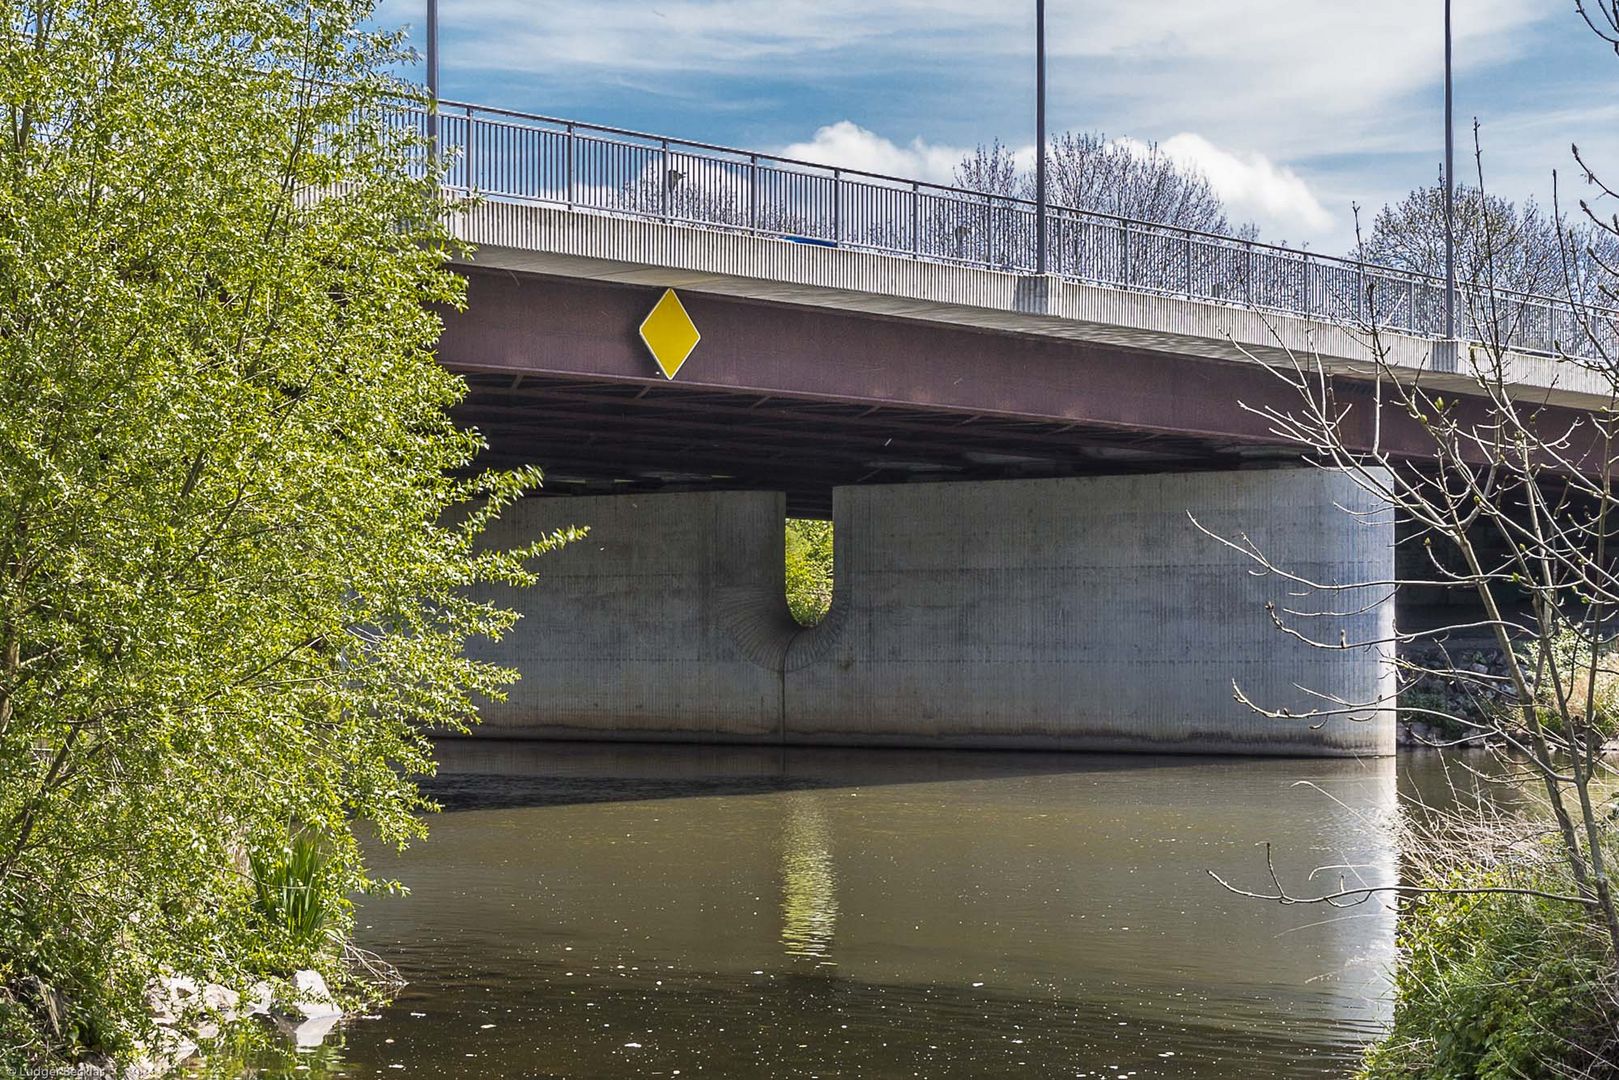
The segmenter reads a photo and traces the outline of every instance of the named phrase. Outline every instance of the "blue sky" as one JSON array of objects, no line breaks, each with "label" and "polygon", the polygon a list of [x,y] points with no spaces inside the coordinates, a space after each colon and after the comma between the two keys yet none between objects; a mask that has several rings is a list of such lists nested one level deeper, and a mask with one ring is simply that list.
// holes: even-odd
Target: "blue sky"
[{"label": "blue sky", "polygon": [[[941,181],[965,150],[996,138],[1020,148],[1033,145],[1033,0],[441,0],[441,79],[443,96]],[[1442,0],[1048,0],[1049,110],[1052,129],[1081,128],[1159,144],[1207,173],[1237,218],[1257,221],[1265,238],[1339,251],[1353,242],[1352,203],[1373,209],[1437,177],[1442,154]],[[1550,201],[1551,171],[1557,168],[1566,199],[1587,194],[1568,153],[1573,141],[1619,180],[1619,57],[1586,29],[1569,0],[1455,0],[1458,176],[1472,177],[1471,122],[1481,121],[1487,186],[1502,196]],[[383,0],[379,21],[421,33],[424,0]]]}]

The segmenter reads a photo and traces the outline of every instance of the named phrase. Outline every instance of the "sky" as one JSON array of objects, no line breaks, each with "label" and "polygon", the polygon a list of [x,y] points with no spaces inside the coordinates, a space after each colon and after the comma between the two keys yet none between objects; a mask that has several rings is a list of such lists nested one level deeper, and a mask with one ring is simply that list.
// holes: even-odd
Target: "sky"
[{"label": "sky", "polygon": [[[996,139],[1026,152],[1034,145],[1034,0],[980,0],[440,0],[442,97],[947,183],[963,153]],[[1253,220],[1264,238],[1338,253],[1353,247],[1356,204],[1364,216],[1439,176],[1443,157],[1443,0],[1047,0],[1048,126],[1160,144],[1171,156],[1201,169],[1224,199],[1233,221]],[[1459,179],[1473,181],[1473,122],[1479,121],[1486,188],[1502,197],[1550,204],[1554,168],[1565,204],[1591,195],[1570,155],[1573,142],[1619,181],[1619,56],[1587,29],[1570,0],[1454,0],[1455,106]],[[421,42],[426,0],[382,0],[377,19]]]}]

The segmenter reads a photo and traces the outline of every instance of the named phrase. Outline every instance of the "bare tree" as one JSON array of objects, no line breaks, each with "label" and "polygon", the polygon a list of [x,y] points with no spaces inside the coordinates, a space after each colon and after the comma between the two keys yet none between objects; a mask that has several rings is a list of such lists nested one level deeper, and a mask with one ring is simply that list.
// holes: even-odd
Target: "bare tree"
[{"label": "bare tree", "polygon": [[677,153],[615,189],[603,188],[600,197],[605,208],[718,229],[756,230],[787,235],[814,235],[821,224],[812,210],[793,198],[793,191],[749,190],[754,178],[746,164],[714,160],[695,154]]},{"label": "bare tree", "polygon": [[[1455,195],[1457,277],[1459,281],[1492,285],[1499,290],[1558,296],[1571,289],[1582,300],[1591,301],[1601,276],[1598,262],[1611,267],[1619,263],[1619,243],[1611,233],[1586,221],[1560,222],[1555,215],[1547,216],[1532,198],[1518,204],[1482,191],[1478,186],[1461,185]],[[1371,263],[1435,277],[1445,276],[1444,187],[1440,184],[1415,189],[1397,204],[1386,206],[1375,215],[1364,245],[1364,258]]]},{"label": "bare tree", "polygon": [[[1465,768],[1534,795],[1534,808],[1511,816],[1472,807],[1472,816],[1433,812],[1405,852],[1416,875],[1396,884],[1365,884],[1348,875],[1335,888],[1285,883],[1268,859],[1258,888],[1216,878],[1235,892],[1289,904],[1358,905],[1392,893],[1405,906],[1464,896],[1540,906],[1517,911],[1572,932],[1557,940],[1595,975],[1568,990],[1588,1001],[1606,1035],[1590,1046],[1560,1037],[1572,1056],[1534,1075],[1610,1075],[1619,1065],[1610,1045],[1619,1003],[1619,898],[1616,887],[1615,768],[1603,749],[1619,730],[1619,359],[1614,354],[1615,312],[1609,307],[1618,282],[1611,253],[1619,222],[1589,209],[1577,229],[1487,196],[1475,131],[1476,186],[1464,197],[1464,275],[1474,306],[1484,311],[1452,375],[1395,361],[1396,345],[1376,319],[1387,298],[1367,287],[1364,363],[1351,373],[1275,337],[1277,360],[1249,353],[1286,387],[1281,404],[1244,405],[1318,466],[1342,471],[1376,499],[1402,526],[1394,573],[1385,581],[1324,581],[1277,562],[1244,536],[1221,536],[1294,597],[1270,611],[1278,629],[1323,650],[1375,649],[1397,670],[1400,692],[1435,683],[1455,689],[1453,696],[1402,701],[1402,716],[1434,746],[1482,745],[1496,760]],[[1471,598],[1463,614],[1432,625],[1399,625],[1389,638],[1346,640],[1334,629],[1340,607],[1370,591],[1378,600],[1432,588]],[[1514,349],[1507,281],[1559,292],[1571,331],[1533,385]],[[1379,216],[1366,256],[1410,260],[1411,269],[1431,270],[1433,193],[1426,190]],[[1239,685],[1235,693],[1263,715],[1315,724],[1365,722],[1387,713],[1396,699],[1352,701],[1320,694],[1312,708],[1287,710],[1247,699]],[[1553,409],[1548,399],[1577,386],[1580,407]],[[1619,0],[1604,0],[1606,11],[1619,41]],[[1491,646],[1491,663],[1478,663],[1472,651],[1481,640]],[[1300,602],[1304,592],[1340,598],[1339,604]],[[1584,177],[1604,198],[1615,195],[1584,168]]]},{"label": "bare tree", "polygon": [[[1066,132],[1049,143],[1047,165],[1050,202],[1055,206],[1200,232],[1252,238],[1254,230],[1251,224],[1233,231],[1222,200],[1203,173],[1172,158],[1156,144],[1113,139],[1097,132]],[[1033,171],[1019,166],[1012,151],[999,141],[979,147],[955,168],[955,181],[963,187],[996,195],[1033,199],[1034,187]]]},{"label": "bare tree", "polygon": [[[1111,139],[1097,132],[1070,132],[1057,136],[1048,146],[1048,179],[1052,212],[1048,226],[1049,267],[1055,272],[1138,288],[1234,298],[1246,295],[1248,262],[1233,256],[1229,245],[1207,243],[1198,233],[1252,241],[1258,236],[1252,223],[1233,228],[1219,196],[1203,173],[1174,159],[1157,145]],[[957,185],[982,195],[966,197],[967,205],[942,208],[929,231],[943,255],[957,248],[1009,267],[1030,268],[1035,247],[1034,177],[1009,147],[997,141],[968,154],[954,171]]]},{"label": "bare tree", "polygon": [[1251,225],[1234,231],[1221,200],[1203,172],[1174,160],[1155,143],[1144,145],[1109,139],[1096,132],[1068,132],[1053,140],[1048,155],[1048,180],[1056,203],[1119,217],[1219,235],[1240,235],[1253,229]]},{"label": "bare tree", "polygon": [[997,140],[987,146],[981,145],[971,154],[964,157],[954,170],[954,179],[958,185],[972,191],[1013,198],[1032,198],[1032,177],[1026,176],[1017,163],[1013,150]]}]

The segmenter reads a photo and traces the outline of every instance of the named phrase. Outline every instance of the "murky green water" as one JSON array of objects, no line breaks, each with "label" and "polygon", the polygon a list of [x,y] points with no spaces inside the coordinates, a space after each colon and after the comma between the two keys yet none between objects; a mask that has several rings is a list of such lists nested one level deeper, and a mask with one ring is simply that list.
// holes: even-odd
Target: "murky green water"
[{"label": "murky green water", "polygon": [[1264,841],[1290,876],[1327,864],[1375,884],[1395,874],[1387,823],[1396,805],[1396,763],[1153,757],[616,747],[477,742],[447,744],[432,839],[379,867],[409,881],[411,897],[370,901],[361,913],[363,943],[397,964],[412,984],[378,1019],[354,1021],[297,1076],[664,1077],[1300,1077],[1344,1074],[1388,1015],[1383,983],[1392,948],[1393,916],[1380,902],[1347,911],[1262,904],[1222,892],[1207,869],[1262,885]]}]

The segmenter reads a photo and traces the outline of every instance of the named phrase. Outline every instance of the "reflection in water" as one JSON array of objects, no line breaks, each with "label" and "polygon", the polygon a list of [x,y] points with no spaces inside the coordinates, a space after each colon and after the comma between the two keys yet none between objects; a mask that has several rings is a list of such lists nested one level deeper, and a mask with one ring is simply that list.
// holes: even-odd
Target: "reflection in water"
[{"label": "reflection in water", "polygon": [[837,918],[836,882],[827,821],[818,797],[811,792],[790,792],[785,795],[787,813],[782,846],[782,872],[783,880],[781,940],[788,955],[816,960],[818,964],[833,965],[830,955]]},{"label": "reflection in water", "polygon": [[533,744],[473,740],[446,744],[436,793],[451,810],[431,822],[432,836],[404,856],[378,850],[374,871],[406,880],[412,895],[363,902],[359,942],[397,964],[412,985],[379,1019],[349,1024],[339,1052],[296,1076],[575,1077],[975,1077],[999,1075],[1222,1078],[1344,1076],[1362,1044],[1386,1024],[1385,972],[1392,955],[1392,915],[1382,902],[1342,911],[1263,904],[1222,893],[1205,871],[1260,886],[1267,840],[1285,880],[1299,883],[1317,866],[1345,866],[1372,882],[1391,880],[1395,867],[1384,820],[1395,808],[1395,762]]}]

